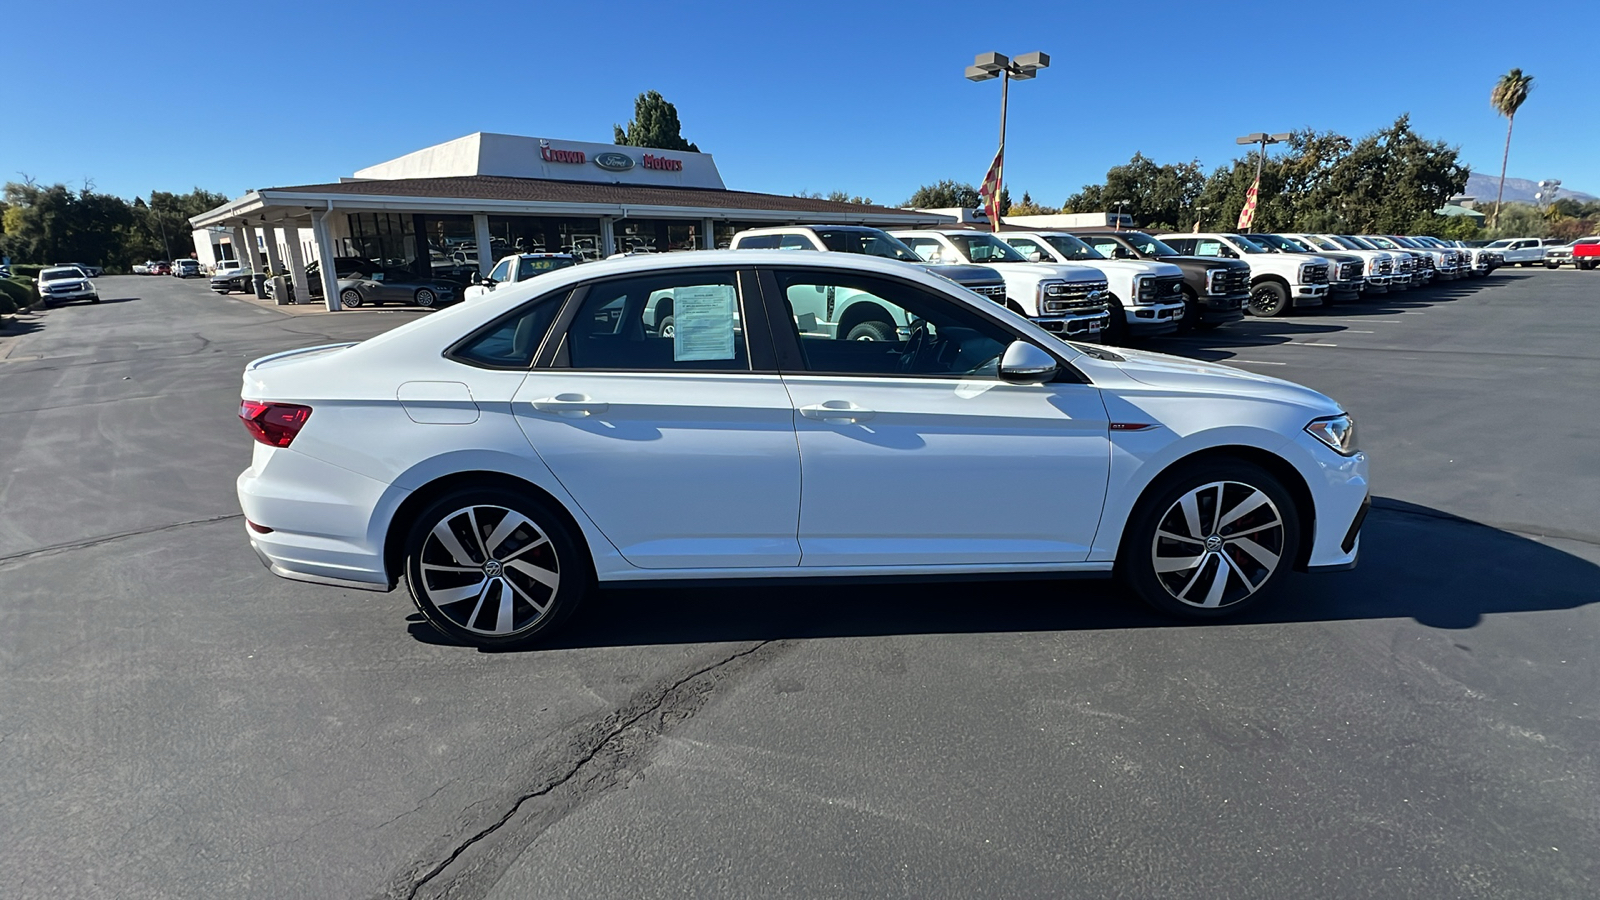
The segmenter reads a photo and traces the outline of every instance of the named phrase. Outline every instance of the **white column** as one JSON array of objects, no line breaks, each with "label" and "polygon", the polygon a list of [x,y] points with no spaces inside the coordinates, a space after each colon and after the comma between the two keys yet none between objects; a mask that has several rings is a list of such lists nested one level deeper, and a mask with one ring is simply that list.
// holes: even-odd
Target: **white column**
[{"label": "white column", "polygon": [[241,264],[249,264],[250,257],[247,240],[244,226],[232,226],[231,231],[231,241],[235,260]]},{"label": "white column", "polygon": [[495,263],[492,253],[492,237],[489,225],[489,217],[485,214],[474,214],[473,219],[476,237],[478,261],[480,269],[480,276],[487,278]]},{"label": "white column", "polygon": [[263,267],[260,259],[261,253],[261,248],[257,238],[257,230],[252,226],[248,224],[243,226],[248,250],[248,265],[253,274],[251,279],[254,291],[258,299],[265,299],[264,282],[260,288],[255,287],[254,273],[261,273]]},{"label": "white column", "polygon": [[716,249],[714,223],[714,219],[706,218],[701,221],[702,237],[702,249]]},{"label": "white column", "polygon": [[326,308],[330,311],[339,311],[343,308],[339,298],[334,262],[336,250],[332,245],[326,220],[329,211],[316,210],[312,211],[312,224],[315,244],[319,261],[319,273],[325,298]]},{"label": "white column", "polygon": [[293,220],[285,224],[283,231],[289,259],[289,269],[297,294],[295,302],[309,302],[310,289],[305,267],[304,256],[300,241],[300,228],[297,220]]},{"label": "white column", "polygon": [[614,219],[610,217],[600,217],[601,257],[606,259],[617,252],[614,231]]}]

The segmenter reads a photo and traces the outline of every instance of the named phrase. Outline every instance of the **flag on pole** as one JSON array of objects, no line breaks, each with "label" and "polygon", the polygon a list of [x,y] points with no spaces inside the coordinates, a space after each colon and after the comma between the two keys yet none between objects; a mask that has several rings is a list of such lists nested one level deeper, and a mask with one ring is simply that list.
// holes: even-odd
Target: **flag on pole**
[{"label": "flag on pole", "polygon": [[1257,205],[1259,182],[1259,176],[1248,190],[1246,201],[1238,219],[1236,231],[1245,232],[1251,227]]},{"label": "flag on pole", "polygon": [[999,232],[1001,224],[1001,200],[1004,145],[1002,144],[998,150],[990,167],[980,186],[979,193],[981,205],[988,215],[992,231]]}]

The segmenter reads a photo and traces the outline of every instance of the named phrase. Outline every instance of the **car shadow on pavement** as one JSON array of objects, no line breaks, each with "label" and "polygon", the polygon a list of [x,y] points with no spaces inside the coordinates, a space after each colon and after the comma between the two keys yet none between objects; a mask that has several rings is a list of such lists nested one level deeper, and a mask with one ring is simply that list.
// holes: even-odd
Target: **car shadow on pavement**
[{"label": "car shadow on pavement", "polygon": [[[1221,621],[1193,623],[1171,619],[1119,594],[1108,579],[974,581],[950,579],[873,585],[814,583],[795,585],[614,589],[598,591],[560,634],[539,649],[896,635],[1066,631],[1162,627],[1203,628],[1407,617],[1434,628],[1469,629],[1489,615],[1575,608],[1600,601],[1600,566],[1538,541],[1422,506],[1379,497],[1363,530],[1360,566],[1350,572],[1290,576],[1280,596],[1260,609]],[[424,643],[456,645],[416,616],[410,617],[410,633]]]}]

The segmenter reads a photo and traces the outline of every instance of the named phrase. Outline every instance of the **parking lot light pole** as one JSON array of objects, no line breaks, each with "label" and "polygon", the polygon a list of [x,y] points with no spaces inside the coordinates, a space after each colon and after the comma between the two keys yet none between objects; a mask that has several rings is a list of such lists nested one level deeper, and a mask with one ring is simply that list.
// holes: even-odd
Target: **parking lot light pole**
[{"label": "parking lot light pole", "polygon": [[[1002,191],[1003,156],[1006,141],[1008,93],[1010,79],[1027,80],[1036,77],[1038,70],[1049,66],[1050,60],[1046,53],[1035,51],[1010,59],[996,52],[981,53],[976,56],[974,64],[966,68],[965,77],[972,82],[982,82],[998,77],[1002,78],[999,148],[997,156],[1001,161],[1001,170],[997,174],[993,195],[996,199],[996,208]],[[1000,222],[996,221],[990,224],[994,230],[999,231]]]},{"label": "parking lot light pole", "polygon": [[1292,133],[1278,133],[1274,134],[1258,133],[1253,133],[1248,135],[1236,138],[1236,144],[1241,145],[1260,144],[1256,177],[1256,182],[1259,183],[1264,166],[1266,147],[1270,144],[1286,142],[1292,138]]},{"label": "parking lot light pole", "polygon": [[1116,201],[1117,207],[1117,213],[1116,226],[1115,230],[1119,231],[1123,229],[1123,223],[1122,216],[1124,207],[1132,201],[1124,199],[1120,199]]}]

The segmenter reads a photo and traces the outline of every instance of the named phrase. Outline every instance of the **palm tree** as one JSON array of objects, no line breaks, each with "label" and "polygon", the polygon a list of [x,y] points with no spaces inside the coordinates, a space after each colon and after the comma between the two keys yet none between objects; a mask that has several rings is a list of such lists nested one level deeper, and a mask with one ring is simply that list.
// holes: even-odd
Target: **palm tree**
[{"label": "palm tree", "polygon": [[1491,92],[1491,104],[1499,114],[1508,118],[1508,128],[1498,192],[1494,213],[1491,219],[1491,227],[1497,225],[1502,199],[1512,131],[1515,115],[1527,98],[1532,86],[1533,77],[1523,75],[1521,68],[1513,68],[1496,82]]}]

